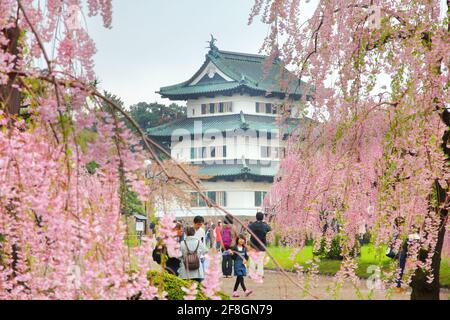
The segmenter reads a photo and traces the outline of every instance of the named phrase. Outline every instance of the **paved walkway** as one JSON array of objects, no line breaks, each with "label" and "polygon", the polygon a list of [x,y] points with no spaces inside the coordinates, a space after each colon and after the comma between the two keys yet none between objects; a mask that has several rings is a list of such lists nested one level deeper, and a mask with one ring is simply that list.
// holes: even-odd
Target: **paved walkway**
[{"label": "paved walkway", "polygon": [[[241,288],[239,292],[241,296],[240,300],[309,300],[314,298],[308,295],[303,295],[298,287],[287,280],[285,276],[276,271],[266,271],[263,284],[257,284],[247,277],[245,278],[246,286],[255,292],[248,297],[244,296]],[[317,296],[321,299],[333,299],[333,295],[327,288],[333,285],[334,278],[327,276],[318,276],[318,287],[311,290],[312,294]],[[339,300],[361,299],[358,296],[354,287],[349,284],[344,284],[337,298]],[[222,291],[231,295],[236,277],[222,280]],[[394,294],[389,299],[398,300],[409,300],[411,291],[409,290],[401,294]],[[361,280],[359,288],[366,300],[369,293],[367,286],[366,280]],[[387,299],[386,292],[376,291],[372,299],[383,300]],[[441,299],[446,300],[450,299],[450,291],[447,289],[441,289]],[[295,274],[290,275],[295,278]]]},{"label": "paved walkway", "polygon": [[[314,298],[309,295],[303,295],[301,289],[294,285],[283,275],[277,271],[266,270],[264,281],[261,285],[256,283],[248,277],[245,278],[246,286],[255,292],[248,297],[244,297],[241,287],[239,290],[241,297],[236,299],[243,300],[310,300]],[[318,275],[317,288],[312,289],[311,293],[321,299],[329,300],[334,299],[332,292],[328,289],[333,287],[334,278],[329,276]],[[337,300],[348,300],[361,299],[356,293],[356,289],[347,283],[341,288]],[[232,295],[233,288],[235,281],[235,276],[227,279],[223,278],[221,287],[223,292]],[[410,289],[404,293],[400,294],[395,293],[388,299],[397,300],[410,300]],[[369,293],[366,280],[362,279],[358,288],[366,300]],[[372,299],[381,300],[387,300],[386,292],[376,291]],[[441,300],[450,300],[450,289],[441,289]],[[151,269],[160,270],[160,266],[153,262]],[[294,273],[289,273],[293,279],[297,278]]]}]

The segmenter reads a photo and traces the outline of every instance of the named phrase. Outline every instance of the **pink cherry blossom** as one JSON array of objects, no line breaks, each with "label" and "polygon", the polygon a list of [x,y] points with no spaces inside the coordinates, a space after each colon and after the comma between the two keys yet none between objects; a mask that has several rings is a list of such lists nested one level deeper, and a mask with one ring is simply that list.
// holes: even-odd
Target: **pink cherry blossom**
[{"label": "pink cherry blossom", "polygon": [[205,272],[205,277],[202,283],[203,288],[202,289],[203,293],[209,298],[215,300],[220,300],[221,298],[217,294],[218,291],[220,291],[221,284],[220,280],[221,276],[220,257],[220,253],[211,252],[206,255],[206,259],[208,266],[207,270]]}]

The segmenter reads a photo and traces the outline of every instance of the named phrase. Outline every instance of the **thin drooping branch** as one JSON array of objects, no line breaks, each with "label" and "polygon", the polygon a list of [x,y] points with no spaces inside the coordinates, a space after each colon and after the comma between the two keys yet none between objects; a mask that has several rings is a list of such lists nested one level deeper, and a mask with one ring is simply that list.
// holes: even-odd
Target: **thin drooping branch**
[{"label": "thin drooping branch", "polygon": [[[148,151],[152,150],[151,154],[155,156],[155,159],[162,168],[165,168],[161,161],[157,158],[156,154],[150,146],[149,148],[149,143],[151,144],[168,157],[169,157],[188,179],[190,183],[189,184],[199,194],[209,207],[215,208],[217,210],[222,212],[227,216],[231,217],[233,221],[237,221],[241,226],[253,236],[260,246],[266,249],[266,246],[247,225],[236,216],[230,213],[229,211],[210,200],[203,190],[191,175],[186,170],[182,164],[173,159],[169,153],[164,148],[147,136],[143,134],[143,132],[139,125],[124,111],[116,103],[95,91],[92,94],[103,99],[112,107],[118,111],[127,118],[139,133],[144,141]],[[293,279],[284,269],[269,251],[265,251],[276,265],[279,271],[293,284],[301,289],[315,299],[320,299],[303,286]],[[173,176],[167,175],[168,179]]]},{"label": "thin drooping branch", "polygon": [[[157,165],[161,168],[168,179],[177,179],[185,183],[195,190],[202,198],[208,206],[217,210],[230,217],[240,225],[253,236],[260,246],[266,248],[264,244],[244,222],[224,208],[211,201],[205,193],[198,183],[182,164],[173,159],[170,154],[160,145],[152,139],[145,135],[142,129],[139,125],[132,117],[113,101],[90,86],[77,79],[67,81],[49,77],[44,75],[41,75],[36,78],[51,83],[56,83],[58,86],[65,87],[77,88],[84,91],[90,95],[99,98],[108,104],[114,110],[120,113],[136,130],[139,137],[143,142],[146,150],[150,153],[152,159],[156,161]],[[275,264],[280,272],[293,284],[317,300],[321,298],[313,294],[290,276],[271,253],[267,250],[267,254]],[[168,172],[163,163],[158,156],[155,148],[169,158],[181,171],[186,178],[173,176]],[[19,75],[24,77],[28,75],[21,71],[14,71]]]}]

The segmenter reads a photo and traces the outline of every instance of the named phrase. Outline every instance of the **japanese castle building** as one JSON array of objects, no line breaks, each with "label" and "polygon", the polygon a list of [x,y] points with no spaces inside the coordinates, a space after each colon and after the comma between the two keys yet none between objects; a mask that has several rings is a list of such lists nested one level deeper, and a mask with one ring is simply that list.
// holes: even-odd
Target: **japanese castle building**
[{"label": "japanese castle building", "polygon": [[[211,200],[224,207],[234,215],[243,216],[253,216],[262,206],[264,198],[278,172],[280,159],[284,153],[284,142],[288,134],[301,122],[306,124],[309,119],[295,115],[302,93],[298,80],[288,86],[289,100],[285,98],[286,89],[280,88],[280,79],[288,79],[288,71],[280,66],[278,59],[267,67],[267,56],[223,51],[216,47],[212,38],[209,51],[203,64],[191,78],[181,83],[161,88],[158,93],[163,97],[175,101],[186,101],[187,117],[147,130],[148,135],[170,149],[172,158],[178,161],[198,166],[198,172],[202,180],[202,186]],[[191,192],[192,197],[191,206],[183,208],[175,206],[172,210],[178,217],[201,215],[205,216],[218,215],[217,211],[207,207],[205,203],[195,192]],[[279,105],[286,104],[286,99],[293,115],[280,123]]]}]

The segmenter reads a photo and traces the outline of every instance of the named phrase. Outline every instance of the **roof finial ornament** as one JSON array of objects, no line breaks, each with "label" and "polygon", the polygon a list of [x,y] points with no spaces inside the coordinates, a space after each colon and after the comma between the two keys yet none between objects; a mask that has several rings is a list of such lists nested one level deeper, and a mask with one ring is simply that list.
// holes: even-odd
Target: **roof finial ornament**
[{"label": "roof finial ornament", "polygon": [[217,51],[218,49],[216,45],[215,44],[217,40],[211,33],[210,37],[211,35],[211,40],[206,42],[210,43],[209,44],[209,49],[212,51]]}]

